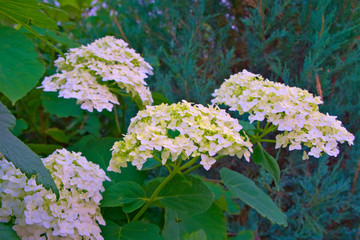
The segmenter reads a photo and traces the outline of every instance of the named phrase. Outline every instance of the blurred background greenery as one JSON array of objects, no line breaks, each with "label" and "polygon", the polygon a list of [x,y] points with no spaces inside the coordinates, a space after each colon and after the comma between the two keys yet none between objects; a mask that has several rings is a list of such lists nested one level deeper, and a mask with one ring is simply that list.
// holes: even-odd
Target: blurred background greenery
[{"label": "blurred background greenery", "polygon": [[[141,0],[126,1],[106,0],[47,0],[48,4],[56,6],[64,12],[47,9],[46,13],[57,22],[60,31],[33,27],[37,32],[64,52],[69,48],[92,42],[97,39],[109,35],[124,39],[154,67],[154,75],[147,79],[150,89],[157,94],[158,101],[165,101],[162,95],[172,102],[177,102],[183,99],[197,103],[209,104],[212,92],[229,76],[244,69],[262,75],[270,80],[307,89],[311,92],[322,97],[324,103],[320,108],[322,112],[338,116],[346,128],[355,135],[355,144],[351,147],[341,145],[341,154],[337,157],[324,157],[307,161],[301,160],[301,152],[290,152],[283,150],[279,153],[278,160],[282,173],[279,192],[274,186],[269,175],[253,164],[230,158],[217,164],[218,168],[224,165],[253,178],[278,204],[287,215],[289,224],[287,228],[272,224],[241,203],[241,208],[229,214],[229,234],[250,229],[257,239],[360,239],[360,191],[358,176],[360,165],[360,60],[360,14],[358,1],[354,0],[221,0],[165,0],[161,1]],[[13,132],[37,153],[47,155],[59,147],[71,147],[93,137],[120,136],[116,129],[114,114],[106,111],[100,114],[82,111],[72,100],[58,99],[56,93],[44,93],[37,88],[44,76],[53,74],[56,70],[52,64],[59,54],[25,29],[18,27],[18,32],[32,42],[38,56],[39,73],[22,98],[14,100],[0,93],[0,99],[18,119]],[[118,112],[119,116],[125,118],[125,126],[137,112],[136,105],[129,100]],[[13,25],[12,21],[1,15],[1,25]],[[206,175],[217,177],[218,173],[213,167]],[[272,145],[268,145],[268,151],[277,154]]]}]

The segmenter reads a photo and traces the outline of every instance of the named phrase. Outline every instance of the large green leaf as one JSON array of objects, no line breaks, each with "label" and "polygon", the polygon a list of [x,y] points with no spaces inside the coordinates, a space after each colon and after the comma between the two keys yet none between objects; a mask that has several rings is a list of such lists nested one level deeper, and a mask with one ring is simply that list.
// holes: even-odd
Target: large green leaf
[{"label": "large green leaf", "polygon": [[280,170],[279,166],[276,160],[262,148],[261,144],[259,143],[255,148],[252,155],[254,163],[261,165],[273,178],[276,186],[279,190]]},{"label": "large green leaf", "polygon": [[16,119],[6,107],[7,106],[3,105],[0,101],[0,129],[11,129],[15,126],[16,120]]},{"label": "large green leaf", "polygon": [[171,104],[171,101],[167,99],[164,95],[158,92],[151,92],[152,96],[152,97],[154,101],[153,105],[159,105],[163,103],[167,104]]},{"label": "large green leaf", "polygon": [[121,226],[112,221],[105,219],[106,223],[106,225],[104,226],[100,226],[100,227],[102,231],[101,235],[107,240],[120,240],[121,234],[121,230],[122,230]]},{"label": "large green leaf", "polygon": [[48,155],[52,154],[55,150],[63,148],[62,146],[55,144],[50,144],[32,143],[28,143],[30,144],[26,144],[29,148],[37,154],[42,155]]},{"label": "large green leaf", "polygon": [[110,148],[111,149],[115,141],[119,139],[107,137],[103,138],[96,138],[93,136],[85,136],[80,141],[70,148],[70,150],[82,152],[82,155],[86,157],[90,161],[97,164],[105,171],[107,176],[111,179],[111,182],[107,181],[103,182],[106,189],[116,183],[122,181],[127,180],[135,182],[142,184],[146,177],[146,172],[139,171],[133,166],[129,163],[127,168],[121,168],[121,174],[107,170],[111,157],[112,157]]},{"label": "large green leaf", "polygon": [[226,239],[227,233],[227,229],[224,215],[222,210],[214,203],[207,211],[201,214],[193,216],[187,214],[183,212],[178,211],[167,208],[165,216],[165,224],[163,232],[165,239],[178,240],[186,239],[190,235],[187,235],[196,231],[203,230],[206,234],[207,240],[221,240]]},{"label": "large green leaf", "polygon": [[103,198],[101,201],[101,207],[113,207],[122,206],[124,212],[129,213],[134,211],[143,205],[146,201],[144,200],[146,196],[145,190],[141,187],[138,183],[129,181],[121,181],[106,189],[106,190],[103,194]]},{"label": "large green leaf", "polygon": [[19,136],[22,132],[22,131],[27,129],[28,127],[28,126],[25,120],[21,119],[17,119],[16,122],[15,126],[11,131],[15,136]]},{"label": "large green leaf", "polygon": [[210,207],[212,203],[214,198],[212,192],[203,184],[201,180],[190,175],[186,175],[178,174],[171,180],[167,183],[160,193],[158,199],[160,199],[161,203],[167,207],[178,211],[182,211],[193,215],[201,213],[206,211]]},{"label": "large green leaf", "polygon": [[0,239],[13,240],[20,240],[19,236],[16,233],[12,228],[12,226],[5,223],[0,223]]},{"label": "large green leaf", "polygon": [[47,112],[54,114],[60,117],[68,117],[70,116],[79,117],[82,115],[83,111],[76,103],[76,99],[65,99],[61,97],[58,97],[58,93],[56,92],[44,92],[42,93],[43,105],[44,107]]},{"label": "large green leaf", "polygon": [[259,188],[255,185],[253,181],[246,177],[235,171],[230,170],[226,168],[222,168],[220,171],[220,174],[225,186],[244,202],[253,208],[259,213],[273,222],[278,223],[276,224],[287,226],[287,217],[276,205],[267,194],[266,194]]},{"label": "large green leaf", "polygon": [[45,167],[42,162],[39,156],[38,156],[33,152],[22,142],[11,133],[8,128],[13,126],[15,122],[15,118],[11,114],[9,110],[0,102],[0,153],[1,153],[18,168],[28,177],[31,177],[31,175],[36,174],[36,182],[39,184],[43,184],[44,188],[51,189],[59,196],[59,192],[49,172]]},{"label": "large green leaf", "polygon": [[235,238],[232,240],[255,240],[255,235],[253,230],[242,230],[240,231],[239,231]]},{"label": "large green leaf", "polygon": [[153,224],[136,221],[137,222],[131,222],[122,226],[119,225],[111,221],[106,220],[106,226],[102,227],[102,236],[107,240],[163,240],[163,237],[159,234],[160,230],[159,227]]},{"label": "large green leaf", "polygon": [[70,137],[69,135],[66,135],[64,131],[57,128],[49,128],[45,131],[45,135],[46,134],[58,142],[63,143],[69,143]]},{"label": "large green leaf", "polygon": [[43,28],[58,29],[56,22],[50,18],[44,13],[43,9],[48,8],[51,6],[38,3],[38,1],[34,0],[0,0],[0,13],[1,13],[24,25],[34,25]]},{"label": "large green leaf", "polygon": [[238,204],[234,202],[234,201],[236,197],[233,193],[229,191],[224,189],[223,187],[218,184],[211,182],[204,182],[205,185],[213,192],[216,202],[221,209],[230,213],[231,214],[239,214],[240,212],[240,208]]},{"label": "large green leaf", "polygon": [[38,81],[44,72],[44,65],[39,61],[37,51],[36,53],[34,43],[20,32],[8,27],[0,27],[0,80],[0,92],[4,93],[13,103],[28,93],[31,89],[35,87]]},{"label": "large green leaf", "polygon": [[183,238],[183,240],[203,240],[207,239],[207,237],[205,231],[202,229],[199,230],[191,233],[184,233]]}]

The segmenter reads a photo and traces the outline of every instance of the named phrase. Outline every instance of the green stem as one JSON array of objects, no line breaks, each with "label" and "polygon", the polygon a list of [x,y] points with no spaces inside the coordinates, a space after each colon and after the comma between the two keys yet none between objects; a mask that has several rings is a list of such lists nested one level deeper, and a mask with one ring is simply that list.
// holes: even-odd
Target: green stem
[{"label": "green stem", "polygon": [[199,157],[200,156],[197,156],[195,157],[182,166],[181,165],[180,170],[183,170],[189,167],[195,163]]},{"label": "green stem", "polygon": [[276,143],[276,140],[268,139],[262,139],[258,141],[261,142],[265,142]]},{"label": "green stem", "polygon": [[114,108],[115,120],[117,128],[118,131],[121,136],[122,131],[121,131],[119,122],[117,110],[116,105],[114,105]]},{"label": "green stem", "polygon": [[126,109],[125,111],[126,107],[123,97],[120,95],[119,94],[119,98],[118,98],[120,102],[120,104],[122,111],[121,125],[121,129],[124,134],[125,131],[125,122],[126,116],[125,118]]},{"label": "green stem", "polygon": [[183,172],[185,174],[189,173],[203,166],[200,164],[198,164],[190,168]]},{"label": "green stem", "polygon": [[153,155],[153,158],[161,164],[166,167],[170,174],[172,172],[171,168],[165,163],[165,165],[162,164],[162,160],[159,158]]},{"label": "green stem", "polygon": [[277,126],[273,125],[271,126],[265,130],[264,131],[259,137],[260,139],[265,136],[269,133],[277,129]]},{"label": "green stem", "polygon": [[146,203],[135,216],[132,221],[132,222],[136,221],[140,218],[150,205],[157,197],[160,192],[171,179],[179,172],[182,172],[179,170],[181,169],[177,167],[173,169],[173,170],[160,184],[153,193],[150,198]]}]

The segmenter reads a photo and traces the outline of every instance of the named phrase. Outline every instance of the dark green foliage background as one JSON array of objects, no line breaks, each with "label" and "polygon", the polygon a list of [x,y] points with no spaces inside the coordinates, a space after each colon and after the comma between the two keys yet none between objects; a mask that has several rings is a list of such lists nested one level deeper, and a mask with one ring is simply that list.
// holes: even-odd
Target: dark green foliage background
[{"label": "dark green foliage background", "polygon": [[[185,99],[196,103],[209,104],[212,92],[228,77],[244,68],[275,81],[307,89],[317,95],[322,94],[324,103],[321,107],[322,112],[338,116],[346,128],[355,135],[355,145],[351,147],[342,145],[340,155],[336,158],[301,160],[301,153],[281,151],[278,160],[282,172],[278,192],[269,174],[259,169],[256,165],[235,159],[220,162],[205,175],[218,178],[221,167],[225,165],[250,177],[269,194],[288,216],[288,228],[272,224],[244,205],[239,214],[228,215],[228,233],[235,233],[249,229],[262,239],[356,239],[360,233],[359,183],[358,179],[360,148],[359,142],[360,134],[360,48],[360,3],[355,0],[342,1],[332,0],[277,0],[215,1],[211,0],[153,1],[100,1],[91,7],[91,0],[64,1],[59,0],[60,8],[69,15],[47,10],[47,14],[59,22],[60,33],[50,29],[34,29],[64,52],[69,48],[88,43],[107,35],[123,38],[153,66],[155,74],[147,79],[152,91],[161,93],[173,103]],[[4,95],[0,95],[0,99],[20,121],[28,123],[19,130],[18,137],[40,155],[52,153],[55,148],[77,146],[80,150],[91,138],[120,136],[116,129],[113,112],[89,113],[76,108],[72,100],[59,99],[34,87],[29,93],[14,104]],[[56,72],[53,63],[58,54],[51,48],[25,30],[18,30],[34,42],[41,62],[46,68],[45,76]],[[125,125],[121,128],[126,129],[131,117],[136,114],[136,104],[126,99],[126,115],[118,108],[119,117],[124,117]],[[12,25],[11,20],[1,16],[2,25]],[[273,146],[267,145],[266,149],[275,157]]]}]

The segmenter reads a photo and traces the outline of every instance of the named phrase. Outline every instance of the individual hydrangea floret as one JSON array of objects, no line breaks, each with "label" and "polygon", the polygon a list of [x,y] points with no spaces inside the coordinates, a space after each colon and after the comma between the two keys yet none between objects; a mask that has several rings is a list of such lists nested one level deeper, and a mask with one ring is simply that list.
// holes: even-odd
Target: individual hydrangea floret
[{"label": "individual hydrangea floret", "polygon": [[15,217],[15,224],[13,228],[22,239],[97,239],[103,239],[98,224],[105,225],[105,222],[100,212],[99,203],[102,198],[101,194],[104,190],[102,184],[104,180],[109,180],[104,171],[97,165],[88,161],[78,153],[70,152],[65,149],[61,149],[56,151],[47,158],[42,159],[45,166],[50,172],[60,192],[60,197],[57,201],[55,193],[37,184],[34,177],[29,179],[4,158],[0,159],[0,201],[1,205],[0,212],[0,222],[8,222],[11,217]]},{"label": "individual hydrangea floret", "polygon": [[242,128],[237,120],[232,118],[225,111],[213,106],[206,107],[200,104],[196,105],[184,101],[180,103],[169,105],[165,104],[154,106],[149,106],[144,110],[138,112],[137,116],[132,118],[128,131],[123,140],[115,143],[112,149],[112,158],[108,169],[113,171],[120,172],[120,167],[126,167],[129,161],[140,170],[148,158],[157,157],[161,158],[162,164],[165,164],[168,160],[175,161],[180,157],[185,160],[192,157],[201,156],[201,163],[207,171],[215,161],[214,155],[225,155],[236,156],[240,158],[243,156],[248,160],[252,151],[252,145],[245,134],[243,137],[239,132]]},{"label": "individual hydrangea floret", "polygon": [[70,49],[69,53],[65,53],[66,59],[60,57],[54,62],[58,69],[58,73],[45,78],[42,84],[43,91],[59,91],[59,97],[69,98],[73,98],[77,99],[77,103],[81,104],[81,108],[92,112],[94,108],[101,112],[104,109],[111,111],[114,104],[119,104],[116,96],[116,92],[120,88],[131,94],[135,98],[139,98],[144,105],[151,105],[153,101],[150,91],[144,79],[153,74],[151,66],[138,54],[133,49],[129,48],[127,43],[120,39],[117,39],[111,36],[107,36],[85,46]]},{"label": "individual hydrangea floret", "polygon": [[318,104],[322,103],[320,97],[315,97],[307,91],[296,87],[290,87],[280,83],[276,83],[263,78],[259,75],[243,70],[243,71],[230,77],[213,94],[212,104],[224,104],[230,106],[229,110],[233,111],[237,110],[240,114],[249,113],[249,122],[266,120],[276,126],[278,131],[285,132],[276,136],[276,148],[289,146],[289,150],[302,149],[302,144],[311,150],[304,153],[304,160],[310,155],[318,158],[323,152],[331,156],[335,156],[339,153],[338,146],[338,142],[342,143],[346,140],[351,146],[355,137],[343,127],[340,121],[336,120],[336,117],[323,114],[319,112]]}]

